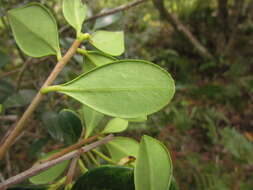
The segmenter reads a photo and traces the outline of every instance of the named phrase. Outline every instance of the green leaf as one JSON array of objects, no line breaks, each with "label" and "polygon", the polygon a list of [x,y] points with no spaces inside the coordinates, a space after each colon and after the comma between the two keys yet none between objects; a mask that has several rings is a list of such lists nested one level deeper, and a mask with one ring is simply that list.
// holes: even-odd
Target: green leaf
[{"label": "green leaf", "polygon": [[142,122],[148,121],[146,120],[148,119],[147,116],[139,116],[141,117],[133,118],[128,118],[127,120],[130,122],[139,122],[137,123]]},{"label": "green leaf", "polygon": [[81,0],[64,0],[63,3],[63,13],[65,18],[70,25],[76,30],[78,36],[80,34],[82,29],[82,25],[85,19],[87,13],[87,9],[86,5],[83,4]]},{"label": "green leaf", "polygon": [[63,133],[59,124],[59,120],[58,113],[51,111],[49,111],[42,114],[42,120],[43,126],[47,131],[53,139],[57,140],[62,142],[63,140]]},{"label": "green leaf", "polygon": [[136,160],[135,175],[135,190],[169,190],[170,184],[172,177],[172,162],[168,151],[164,145],[157,140],[148,136],[143,136],[141,141],[139,150],[138,155]]},{"label": "green leaf", "polygon": [[4,105],[0,104],[0,115],[3,111],[3,106]]},{"label": "green leaf", "polygon": [[102,113],[116,117],[125,118],[133,118],[151,114],[161,109],[169,103],[173,96],[175,91],[175,87],[174,82],[170,74],[158,66],[149,62],[138,60],[124,60],[104,65],[84,74],[73,80],[65,84],[61,85],[51,86],[43,89],[42,92],[45,93],[51,91],[57,91],[63,93],[72,97],[84,104]]},{"label": "green leaf", "polygon": [[85,72],[87,72],[91,70],[96,67],[104,65],[112,62],[117,61],[117,59],[111,56],[95,51],[85,51],[84,54],[84,63],[83,67]]},{"label": "green leaf", "polygon": [[64,142],[66,145],[70,145],[76,142],[77,142],[81,135],[82,131],[82,124],[80,119],[77,114],[73,111],[68,109],[63,109],[59,114],[58,116],[59,120],[58,118],[59,125],[62,131],[63,135]]},{"label": "green leaf", "polygon": [[172,177],[171,184],[169,190],[180,190],[179,186],[176,181],[174,177]]},{"label": "green leaf", "polygon": [[[95,30],[106,27],[114,23],[119,20],[122,15],[122,13],[121,12],[117,12],[117,13],[109,15],[96,19],[96,21],[94,25],[94,28],[93,29]],[[100,12],[103,13],[110,10],[106,9],[105,9],[102,11]]]},{"label": "green leaf", "polygon": [[89,137],[97,126],[98,126],[99,122],[103,119],[104,115],[87,106],[83,105],[80,111],[81,113],[82,120],[84,121],[86,129],[85,138]]},{"label": "green leaf", "polygon": [[107,124],[102,132],[103,134],[112,133],[118,133],[123,131],[127,129],[128,125],[128,121],[120,118],[114,118],[110,120]]},{"label": "green leaf", "polygon": [[[56,165],[41,173],[33,177],[29,178],[29,181],[34,184],[46,184],[52,182],[62,174],[68,165],[69,163],[69,161],[67,160],[62,162],[58,164],[56,164]],[[45,159],[51,155],[57,152],[58,151],[53,151],[49,153],[47,153],[44,157],[43,155],[42,159]]]},{"label": "green leaf", "polygon": [[9,63],[11,62],[9,61],[11,61],[9,56],[4,52],[1,50],[0,51],[0,61],[1,59],[0,64],[0,70],[2,68]]},{"label": "green leaf", "polygon": [[124,33],[121,31],[114,32],[101,30],[93,33],[90,38],[89,41],[92,45],[101,51],[110,55],[114,56],[118,56],[124,53],[124,48],[125,50],[124,43]]},{"label": "green leaf", "polygon": [[139,146],[138,142],[133,139],[125,137],[115,137],[114,139],[106,144],[106,148],[107,148],[110,154],[113,161],[118,162],[123,158],[129,156],[137,157],[137,153],[138,153]]},{"label": "green leaf", "polygon": [[47,185],[16,185],[18,186],[14,186],[7,189],[8,190],[46,190],[50,187]]},{"label": "green leaf", "polygon": [[15,88],[12,85],[12,84],[4,80],[0,80],[0,102],[1,104],[4,103],[5,100],[9,97],[15,92]]},{"label": "green leaf", "polygon": [[8,97],[8,98],[4,103],[4,104],[6,108],[17,107],[21,107],[27,105],[32,101],[35,96],[37,92],[35,90],[27,89],[25,90],[21,90],[18,92]]},{"label": "green leaf", "polygon": [[21,50],[28,55],[34,57],[40,57],[50,55],[55,55],[59,58],[62,56],[60,51],[58,34],[57,25],[55,20],[53,16],[47,8],[42,5],[38,3],[32,3],[23,7],[14,9],[8,12],[8,16],[13,33],[16,41]]},{"label": "green leaf", "polygon": [[134,175],[133,168],[122,166],[117,166],[105,165],[95,168],[91,169],[83,175],[78,179],[77,180],[72,189],[73,190],[126,190],[134,190]]}]

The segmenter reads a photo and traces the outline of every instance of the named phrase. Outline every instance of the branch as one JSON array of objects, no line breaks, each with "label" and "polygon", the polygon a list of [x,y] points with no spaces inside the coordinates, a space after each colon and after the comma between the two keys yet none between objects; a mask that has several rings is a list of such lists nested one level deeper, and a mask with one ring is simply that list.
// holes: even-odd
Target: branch
[{"label": "branch", "polygon": [[[39,91],[35,97],[18,122],[13,130],[3,143],[0,148],[0,160],[1,160],[6,152],[12,145],[16,138],[25,127],[28,121],[35,110],[43,98],[43,94]],[[43,85],[42,88],[46,87],[52,84],[60,72],[75,53],[78,47],[80,46],[81,42],[80,40],[75,40],[70,48],[67,52],[59,61]]]},{"label": "branch", "polygon": [[213,56],[198,40],[187,28],[178,18],[177,16],[171,13],[166,9],[164,4],[164,0],[152,0],[153,2],[153,3],[158,10],[160,14],[160,16],[166,20],[167,22],[171,23],[174,28],[178,31],[182,33],[192,44],[196,49],[202,57],[210,59],[214,58],[213,57]]},{"label": "branch", "polygon": [[40,160],[40,163],[42,163],[50,161],[60,157],[70,152],[79,148],[85,144],[91,142],[96,139],[97,139],[99,135],[96,135],[91,137],[80,141],[75,144],[72,145],[64,149],[59,152],[56,153],[44,160]]},{"label": "branch", "polygon": [[0,122],[1,120],[12,121],[16,121],[18,117],[17,115],[2,115],[4,116],[0,116]]},{"label": "branch", "polygon": [[234,3],[232,10],[233,14],[231,17],[232,18],[230,24],[232,29],[231,30],[229,36],[229,40],[226,47],[225,51],[225,55],[229,55],[234,48],[238,38],[237,37],[239,30],[240,18],[242,14],[243,9],[245,1],[246,0],[235,0]]},{"label": "branch", "polygon": [[33,167],[21,173],[6,180],[2,183],[0,183],[0,190],[4,190],[13,185],[23,181],[24,180],[31,177],[36,175],[39,173],[44,171],[53,166],[66,160],[73,159],[71,158],[77,157],[81,154],[91,150],[95,148],[108,142],[113,139],[113,135],[109,135],[107,136],[101,140],[95,142],[80,149],[69,153],[61,157],[51,161],[49,161],[45,163],[33,166]]},{"label": "branch", "polygon": [[136,0],[136,1],[123,5],[120,6],[110,10],[96,15],[86,19],[85,22],[90,22],[88,21],[96,20],[98,18],[106,16],[122,11],[129,9],[142,3],[147,2],[147,0]]},{"label": "branch", "polygon": [[[107,16],[118,12],[127,10],[138,5],[142,3],[147,2],[147,0],[138,0],[134,1],[130,3],[123,5],[120,6],[109,10],[105,12],[101,13],[98,14],[90,17],[85,20],[84,23],[87,22],[89,22],[105,16]],[[66,26],[61,28],[60,33],[64,32],[65,30],[69,28],[69,26]]]}]

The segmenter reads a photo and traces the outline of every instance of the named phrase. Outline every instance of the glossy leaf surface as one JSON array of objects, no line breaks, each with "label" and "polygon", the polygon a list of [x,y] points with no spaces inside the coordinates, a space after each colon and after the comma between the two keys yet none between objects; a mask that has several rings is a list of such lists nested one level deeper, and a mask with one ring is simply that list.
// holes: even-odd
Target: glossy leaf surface
[{"label": "glossy leaf surface", "polygon": [[123,158],[129,156],[137,157],[137,153],[138,153],[139,146],[138,142],[133,139],[125,137],[115,137],[114,139],[106,144],[106,146],[110,154],[112,159],[116,162],[118,162]]},{"label": "glossy leaf surface", "polygon": [[87,172],[77,180],[72,189],[73,190],[134,190],[134,176],[133,169],[129,167],[105,165],[94,169],[92,169]]},{"label": "glossy leaf surface", "polygon": [[[30,182],[34,184],[46,184],[52,182],[62,174],[68,165],[69,161],[67,160],[65,161],[60,163],[37,175],[33,177],[29,178]],[[42,159],[45,159],[51,155],[57,152],[55,151],[49,153],[47,153],[46,156],[42,157]]]},{"label": "glossy leaf surface", "polygon": [[47,111],[49,112],[45,112],[42,114],[42,118],[43,126],[47,131],[53,139],[62,142],[63,140],[63,133],[59,124],[59,117],[58,119],[59,114],[55,112],[51,111]]},{"label": "glossy leaf surface", "polygon": [[28,55],[34,57],[40,57],[50,55],[57,55],[59,58],[61,54],[59,44],[57,25],[55,20],[53,16],[47,8],[42,5],[38,3],[32,3],[23,7],[14,9],[8,12],[8,16],[13,33],[16,41],[21,50]]},{"label": "glossy leaf surface", "polygon": [[107,31],[99,30],[101,31],[97,31],[92,34],[90,39],[89,42],[95,47],[101,51],[110,55],[114,56],[118,56],[124,53],[125,48],[124,45],[124,33],[121,31],[115,32]]},{"label": "glossy leaf surface", "polygon": [[124,60],[104,65],[84,74],[73,80],[65,84],[48,87],[43,89],[42,92],[57,91],[63,93],[72,97],[84,104],[102,113],[116,117],[125,118],[133,118],[151,114],[161,109],[171,101],[175,91],[175,86],[172,77],[164,70],[158,66],[146,61],[136,60]]},{"label": "glossy leaf surface", "polygon": [[169,189],[172,176],[172,164],[170,156],[168,151],[164,145],[157,140],[148,136],[143,136],[141,141],[139,150],[136,162],[135,173],[135,190],[167,190]]},{"label": "glossy leaf surface", "polygon": [[85,138],[89,137],[97,126],[98,126],[99,122],[103,119],[104,115],[87,106],[83,105],[80,111],[84,122],[85,124],[86,129]]},{"label": "glossy leaf surface", "polygon": [[64,141],[65,144],[70,145],[77,142],[81,135],[82,131],[82,124],[80,119],[76,113],[71,110],[65,109],[59,113],[58,118],[59,126],[62,132]]},{"label": "glossy leaf surface", "polygon": [[123,131],[127,129],[128,125],[128,121],[120,118],[114,118],[110,120],[105,127],[102,133],[106,134],[109,133],[118,133]]},{"label": "glossy leaf surface", "polygon": [[83,4],[81,0],[64,0],[63,3],[63,13],[65,18],[70,25],[76,30],[78,34],[81,33],[82,25],[85,19],[87,13],[87,9],[86,5]]}]

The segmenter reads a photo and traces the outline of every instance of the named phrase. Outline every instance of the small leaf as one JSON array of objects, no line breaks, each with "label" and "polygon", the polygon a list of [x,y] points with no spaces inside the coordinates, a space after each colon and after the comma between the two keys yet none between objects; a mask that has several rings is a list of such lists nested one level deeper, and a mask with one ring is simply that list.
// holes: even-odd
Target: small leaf
[{"label": "small leaf", "polygon": [[83,105],[80,111],[81,113],[81,115],[85,124],[86,129],[85,138],[89,137],[102,119],[103,119],[104,115],[87,106]]},{"label": "small leaf", "polygon": [[0,64],[0,70],[2,68],[9,63],[11,62],[9,61],[11,61],[9,57],[6,53],[1,50],[0,51],[0,61],[1,59]]},{"label": "small leaf", "polygon": [[128,125],[128,121],[120,118],[114,118],[110,120],[105,127],[105,128],[102,132],[103,134],[112,133],[118,133],[123,131],[127,129]]},{"label": "small leaf", "polygon": [[35,90],[27,89],[25,90],[21,90],[18,92],[8,97],[8,98],[4,103],[4,104],[6,108],[17,107],[21,107],[27,105],[32,101],[36,94],[36,92]]},{"label": "small leaf", "polygon": [[44,93],[51,91],[57,91],[73,97],[82,103],[100,112],[114,117],[127,118],[133,118],[151,114],[159,110],[169,103],[173,96],[175,91],[175,86],[172,77],[164,70],[158,66],[146,61],[138,60],[123,60],[104,65],[82,75],[66,84],[53,86],[45,88],[41,91]]},{"label": "small leaf", "polygon": [[141,117],[133,118],[128,118],[127,120],[130,122],[137,122],[135,123],[139,122],[137,123],[142,122],[148,121],[146,120],[148,119],[147,116],[139,116]]},{"label": "small leaf", "polygon": [[138,155],[136,160],[135,175],[135,190],[167,190],[169,189],[172,176],[172,162],[168,151],[164,145],[157,140],[148,136],[143,136],[141,141],[139,150]]},{"label": "small leaf", "polygon": [[[69,163],[69,161],[67,160],[60,163],[37,175],[30,178],[29,179],[30,182],[34,184],[46,184],[52,182],[62,174],[68,165]],[[51,151],[53,152],[47,153],[44,157],[43,155],[42,159],[45,159],[51,155],[57,152],[55,151]]]},{"label": "small leaf", "polygon": [[179,186],[176,181],[174,177],[172,177],[171,184],[169,190],[180,190]]},{"label": "small leaf", "polygon": [[101,51],[110,55],[114,56],[118,56],[124,53],[124,48],[125,50],[124,43],[124,33],[121,31],[116,32],[106,31],[100,30],[102,31],[97,31],[92,34],[90,39],[89,40],[90,43],[95,47]]},{"label": "small leaf", "polygon": [[54,140],[63,141],[63,133],[59,124],[59,120],[58,113],[51,111],[49,111],[42,114],[42,120],[43,126]]},{"label": "small leaf", "polygon": [[9,97],[15,92],[15,88],[12,85],[12,84],[4,80],[0,80],[0,102],[1,104],[4,103],[5,100]]},{"label": "small leaf", "polygon": [[87,72],[91,70],[96,67],[100,66],[116,61],[117,59],[111,56],[95,51],[86,51],[85,55],[84,56],[84,63],[83,67],[85,72]]},{"label": "small leaf", "polygon": [[82,25],[85,19],[87,13],[87,9],[86,5],[83,4],[81,0],[64,0],[63,3],[63,13],[65,18],[70,25],[76,30],[78,36],[80,34],[82,29]]},{"label": "small leaf", "polygon": [[[117,12],[117,13],[109,15],[96,19],[95,25],[94,26],[94,30],[95,30],[106,27],[114,23],[119,20],[122,15],[122,13],[121,12]],[[110,10],[106,9],[105,9],[102,11],[100,12],[103,13]]]},{"label": "small leaf", "polygon": [[2,114],[3,110],[4,109],[2,104],[0,104],[0,114]]},{"label": "small leaf", "polygon": [[138,142],[133,139],[125,137],[115,137],[114,139],[106,144],[106,146],[110,154],[113,161],[118,162],[123,158],[129,156],[137,157],[137,153],[138,153],[139,146]]},{"label": "small leaf", "polygon": [[28,55],[34,57],[40,57],[50,55],[57,55],[58,59],[61,55],[59,44],[57,25],[55,20],[53,16],[47,8],[42,5],[38,3],[32,3],[23,7],[14,9],[8,12],[8,16],[13,33],[16,41],[21,50]]},{"label": "small leaf", "polygon": [[76,142],[77,142],[81,135],[82,131],[82,124],[80,119],[76,113],[74,111],[66,109],[64,109],[59,113],[58,118],[59,125],[62,131],[63,135],[64,142],[66,145],[70,145]]}]

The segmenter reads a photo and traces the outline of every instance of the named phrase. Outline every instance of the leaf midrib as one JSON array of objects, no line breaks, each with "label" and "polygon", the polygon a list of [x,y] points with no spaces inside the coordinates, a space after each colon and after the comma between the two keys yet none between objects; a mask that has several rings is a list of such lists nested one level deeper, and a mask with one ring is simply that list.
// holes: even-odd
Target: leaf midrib
[{"label": "leaf midrib", "polygon": [[56,55],[57,54],[58,50],[53,48],[50,44],[39,35],[38,35],[23,23],[23,22],[16,18],[17,17],[13,15],[12,18],[22,25],[26,29],[30,32],[35,36],[39,38],[40,40],[41,41],[47,45],[52,51],[53,49],[53,53],[54,51]]},{"label": "leaf midrib", "polygon": [[62,86],[58,88],[57,87],[56,91],[71,92],[116,92],[123,91],[121,92],[130,91],[146,91],[163,90],[167,90],[168,88],[163,87],[165,88],[159,87],[161,88],[155,87],[139,87],[123,88],[125,87],[119,88],[71,88]]}]

